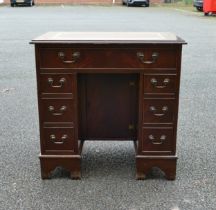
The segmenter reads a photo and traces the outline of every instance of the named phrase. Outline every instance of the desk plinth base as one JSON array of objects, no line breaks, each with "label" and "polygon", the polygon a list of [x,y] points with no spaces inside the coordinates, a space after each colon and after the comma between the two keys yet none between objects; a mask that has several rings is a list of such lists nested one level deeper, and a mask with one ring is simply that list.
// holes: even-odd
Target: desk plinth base
[{"label": "desk plinth base", "polygon": [[40,160],[41,170],[41,175],[42,179],[50,179],[51,177],[51,173],[56,167],[60,166],[70,172],[70,178],[73,179],[80,179],[81,177],[81,159],[80,155],[41,155],[39,156]]},{"label": "desk plinth base", "polygon": [[137,155],[136,158],[136,179],[141,180],[145,179],[147,174],[150,172],[153,167],[156,167],[161,169],[165,174],[166,179],[169,180],[175,180],[176,174],[176,168],[177,160],[177,156],[141,156]]}]

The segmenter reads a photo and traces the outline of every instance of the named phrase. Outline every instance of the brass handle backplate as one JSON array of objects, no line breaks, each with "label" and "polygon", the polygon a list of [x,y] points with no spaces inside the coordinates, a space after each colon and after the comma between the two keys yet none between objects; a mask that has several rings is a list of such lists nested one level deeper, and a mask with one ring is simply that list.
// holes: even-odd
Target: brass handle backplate
[{"label": "brass handle backplate", "polygon": [[55,135],[53,134],[50,135],[50,140],[55,144],[63,144],[64,142],[68,137],[66,134],[62,135],[63,136],[59,139],[61,140],[55,140],[57,139]]},{"label": "brass handle backplate", "polygon": [[58,112],[56,111],[54,106],[49,106],[48,109],[52,114],[52,115],[56,116],[63,115],[63,113],[66,111],[67,107],[65,106],[61,106]]},{"label": "brass handle backplate", "polygon": [[143,52],[137,52],[137,56],[142,63],[145,64],[152,64],[156,62],[159,56],[159,53],[155,52],[152,53],[152,60],[144,60],[145,56]]},{"label": "brass handle backplate", "polygon": [[158,82],[156,78],[152,78],[150,81],[152,85],[156,88],[161,89],[167,87],[168,83],[169,85],[170,79],[169,78],[165,78],[162,83],[162,85],[158,85]]},{"label": "brass handle backplate", "polygon": [[161,135],[159,139],[157,139],[153,136],[155,135],[150,134],[152,135],[149,135],[148,137],[152,144],[157,145],[163,144],[166,139],[166,135]]},{"label": "brass handle backplate", "polygon": [[80,56],[80,52],[76,52],[72,53],[72,59],[70,60],[66,60],[65,56],[66,58],[66,56],[64,52],[60,52],[59,51],[58,56],[62,61],[63,63],[68,64],[72,64],[76,62],[78,61],[76,60],[78,60]]},{"label": "brass handle backplate", "polygon": [[162,113],[158,113],[158,111],[155,106],[150,106],[149,109],[153,114],[155,116],[156,116],[160,117],[165,115],[165,114],[168,110],[168,106],[163,106],[161,110]]},{"label": "brass handle backplate", "polygon": [[54,82],[53,78],[48,78],[48,82],[52,88],[61,88],[66,81],[66,79],[64,78],[62,78],[58,81],[59,85],[55,85],[53,84]]}]

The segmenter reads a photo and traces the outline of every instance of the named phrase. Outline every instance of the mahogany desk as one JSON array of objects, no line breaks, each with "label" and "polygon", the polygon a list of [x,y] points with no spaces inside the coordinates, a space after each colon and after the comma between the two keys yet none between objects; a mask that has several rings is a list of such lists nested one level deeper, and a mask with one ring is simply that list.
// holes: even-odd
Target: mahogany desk
[{"label": "mahogany desk", "polygon": [[106,32],[102,33],[96,32],[87,33],[73,32],[49,32],[31,41],[35,46],[37,78],[41,152],[40,158],[42,179],[49,178],[51,172],[56,166],[61,166],[70,171],[71,178],[81,178],[81,172],[80,168],[82,147],[85,140],[133,140],[136,152],[136,179],[143,179],[152,167],[158,167],[164,171],[167,179],[171,180],[175,179],[176,171],[176,143],[178,108],[182,45],[185,41],[171,33],[150,33],[138,32],[134,33]]}]

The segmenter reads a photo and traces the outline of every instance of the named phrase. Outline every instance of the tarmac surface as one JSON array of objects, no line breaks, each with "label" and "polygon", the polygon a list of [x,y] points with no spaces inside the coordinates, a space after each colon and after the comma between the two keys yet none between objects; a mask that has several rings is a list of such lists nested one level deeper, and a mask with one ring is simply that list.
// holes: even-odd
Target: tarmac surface
[{"label": "tarmac surface", "polygon": [[[201,13],[162,8],[130,8],[119,6],[72,6],[22,7],[12,8],[5,6],[0,8],[0,210],[153,210],[216,210],[216,90],[216,17],[206,17]],[[82,164],[82,180],[69,180],[67,172],[57,169],[52,180],[41,180],[38,155],[40,151],[37,106],[34,47],[28,43],[33,38],[48,31],[172,31],[187,41],[189,45],[183,46],[182,68],[177,153],[179,158],[177,168],[177,178],[174,182],[165,180],[160,172],[154,171],[155,175],[144,181],[135,181],[135,161],[133,144],[129,142],[86,142],[84,146]]]}]

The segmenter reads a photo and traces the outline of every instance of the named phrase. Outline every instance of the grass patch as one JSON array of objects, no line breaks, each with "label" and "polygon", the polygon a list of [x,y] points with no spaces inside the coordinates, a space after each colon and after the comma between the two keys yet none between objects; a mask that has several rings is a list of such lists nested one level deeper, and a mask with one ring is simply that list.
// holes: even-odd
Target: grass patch
[{"label": "grass patch", "polygon": [[176,2],[166,3],[154,4],[154,6],[158,7],[169,8],[174,9],[178,9],[182,10],[189,11],[193,12],[197,10],[195,9],[197,8],[193,7],[193,0],[186,0],[182,1],[178,1]]}]

